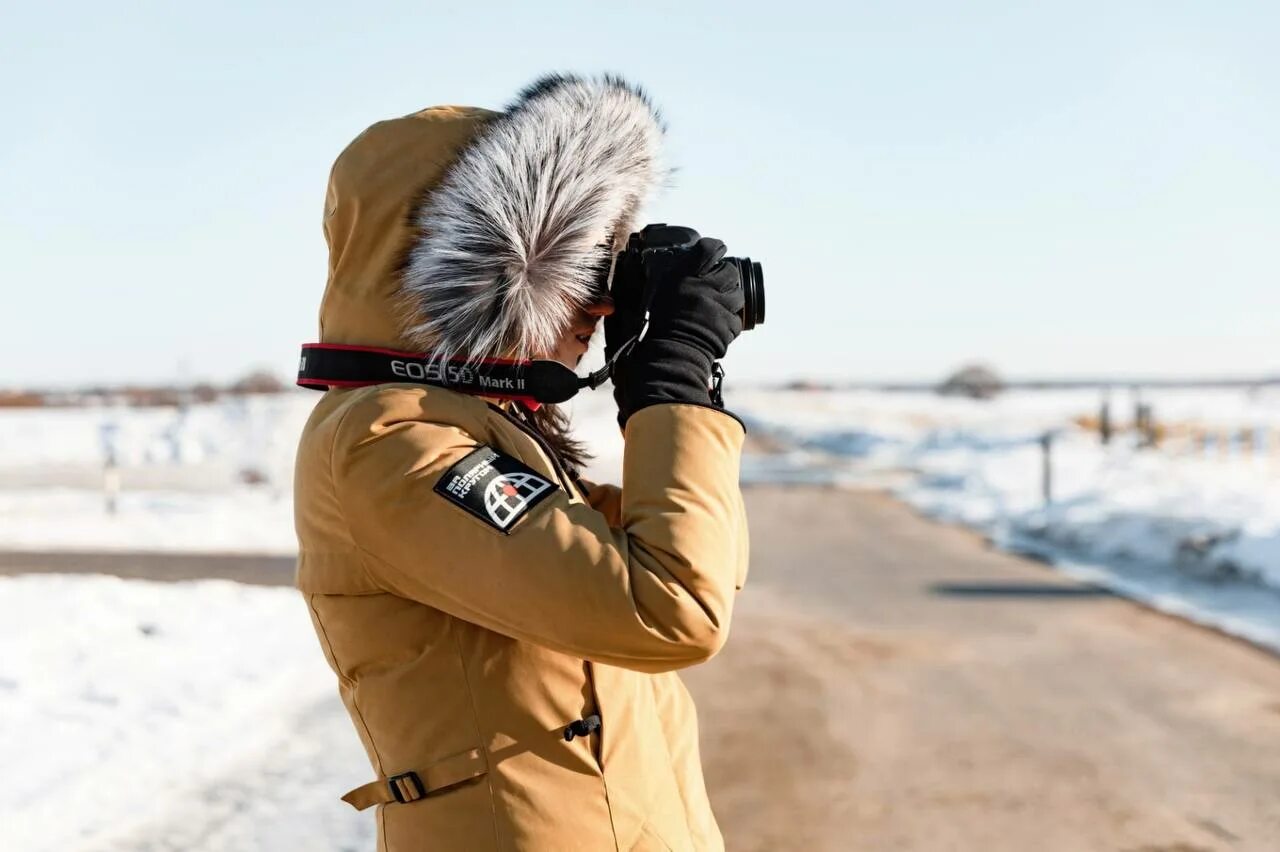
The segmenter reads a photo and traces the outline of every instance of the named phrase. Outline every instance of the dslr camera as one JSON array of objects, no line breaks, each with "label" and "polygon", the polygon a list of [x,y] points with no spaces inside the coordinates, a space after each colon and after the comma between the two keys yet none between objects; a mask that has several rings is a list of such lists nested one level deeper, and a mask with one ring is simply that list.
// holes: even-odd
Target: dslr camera
[{"label": "dslr camera", "polygon": [[[618,289],[659,287],[672,270],[681,267],[679,253],[690,250],[701,237],[697,231],[691,228],[658,223],[648,225],[638,232],[630,235],[625,249],[616,258],[614,270],[644,270],[642,275],[614,274],[615,300],[647,306],[651,301],[651,293],[617,293]],[[744,298],[744,308],[740,315],[743,331],[749,330],[765,322],[765,298],[762,265],[747,258],[725,257],[722,262],[736,266]]]}]

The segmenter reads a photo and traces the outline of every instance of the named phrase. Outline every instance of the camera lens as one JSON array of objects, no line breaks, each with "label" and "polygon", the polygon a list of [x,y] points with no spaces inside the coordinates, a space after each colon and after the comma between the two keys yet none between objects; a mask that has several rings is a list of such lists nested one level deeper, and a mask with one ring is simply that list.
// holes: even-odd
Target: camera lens
[{"label": "camera lens", "polygon": [[765,318],[765,294],[762,267],[760,263],[751,261],[750,258],[730,258],[738,269],[744,297],[744,309],[742,314],[743,330],[749,330],[763,323]]}]

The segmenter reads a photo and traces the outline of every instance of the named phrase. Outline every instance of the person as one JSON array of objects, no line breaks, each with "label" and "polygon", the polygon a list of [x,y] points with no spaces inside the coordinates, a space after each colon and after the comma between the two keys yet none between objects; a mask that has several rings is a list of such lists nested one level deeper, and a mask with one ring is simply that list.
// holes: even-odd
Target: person
[{"label": "person", "polygon": [[[583,450],[554,406],[403,382],[331,387],[321,396],[300,437],[295,476],[298,581],[325,656],[377,777],[343,797],[358,808],[377,805],[378,850],[703,850],[724,848],[701,776],[694,705],[676,670],[710,659],[726,642],[735,595],[748,570],[747,524],[738,481],[744,427],[709,396],[707,376],[741,328],[742,297],[721,243],[704,238],[655,296],[648,330],[612,375],[625,446],[621,488],[582,479]],[[632,336],[643,318],[608,299],[610,264],[633,228],[640,206],[663,179],[661,119],[643,91],[617,78],[554,76],[535,83],[502,113],[446,105],[372,125],[341,152],[330,175],[324,222],[330,269],[320,311],[321,342],[480,360],[552,358],[577,366],[602,317],[610,351]]]}]

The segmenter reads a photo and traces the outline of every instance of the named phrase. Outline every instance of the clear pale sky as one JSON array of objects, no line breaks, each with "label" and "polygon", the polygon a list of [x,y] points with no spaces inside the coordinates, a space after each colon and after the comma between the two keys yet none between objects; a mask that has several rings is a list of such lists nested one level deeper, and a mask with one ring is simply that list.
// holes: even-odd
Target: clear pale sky
[{"label": "clear pale sky", "polygon": [[1280,5],[1271,2],[851,3],[418,3],[29,3],[0,13],[0,254],[0,386],[234,377],[255,366],[290,375],[299,343],[312,339],[326,267],[320,214],[328,168],[345,143],[374,121],[444,102],[501,108],[525,84],[548,70],[615,71],[646,86],[666,115],[677,182],[650,210],[650,220],[688,223],[765,263],[769,321],[737,342],[726,363],[732,378],[768,380],[800,375],[862,379],[933,379],[974,358],[1012,376],[1258,374],[1280,370]]}]

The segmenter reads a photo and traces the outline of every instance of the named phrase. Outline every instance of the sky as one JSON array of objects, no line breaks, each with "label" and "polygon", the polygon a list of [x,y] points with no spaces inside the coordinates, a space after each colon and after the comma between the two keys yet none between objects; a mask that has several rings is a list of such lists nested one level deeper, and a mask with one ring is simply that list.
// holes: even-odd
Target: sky
[{"label": "sky", "polygon": [[547,71],[615,72],[645,86],[666,116],[674,183],[649,208],[648,220],[688,224],[764,264],[768,320],[735,343],[725,363],[731,382],[790,379],[932,380],[975,360],[1012,377],[1259,375],[1280,371],[1280,4],[1264,2],[858,3],[418,3],[11,3],[0,15],[0,288],[0,387],[72,386],[89,382],[226,381],[258,367],[290,377],[299,344],[314,339],[327,261],[320,220],[328,170],[339,151],[368,124],[443,102],[502,108],[525,85]]}]

